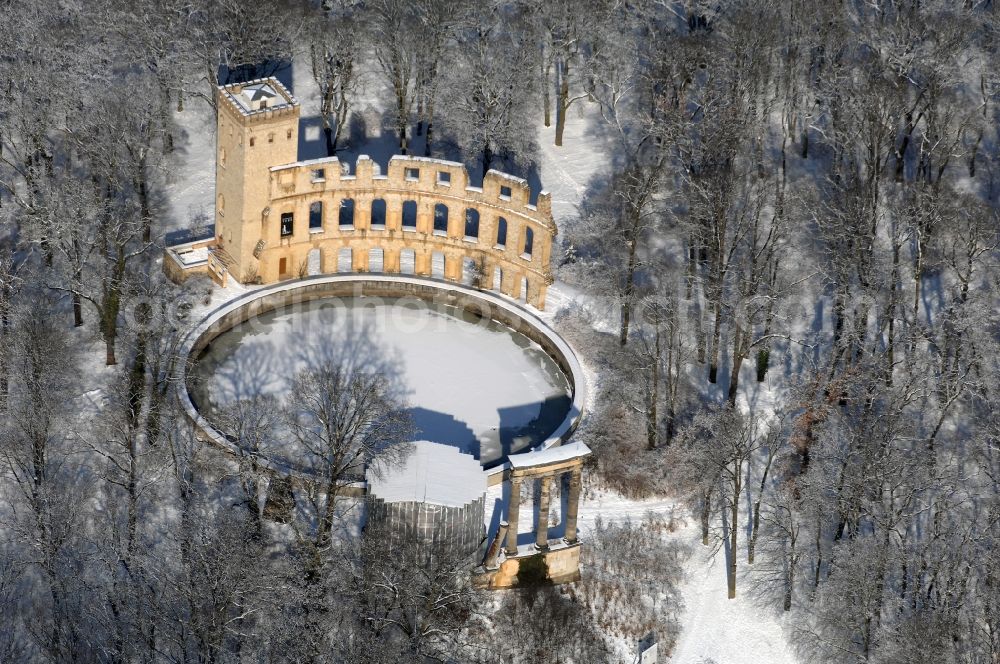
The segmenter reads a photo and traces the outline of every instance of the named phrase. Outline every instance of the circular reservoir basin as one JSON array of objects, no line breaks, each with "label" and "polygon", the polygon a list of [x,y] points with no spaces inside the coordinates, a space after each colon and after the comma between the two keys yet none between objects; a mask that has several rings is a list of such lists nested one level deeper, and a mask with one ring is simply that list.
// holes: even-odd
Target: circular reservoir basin
[{"label": "circular reservoir basin", "polygon": [[[474,456],[486,468],[502,463],[508,454],[525,451],[546,441],[567,419],[573,404],[573,387],[562,369],[539,344],[504,324],[451,304],[408,297],[356,297],[317,298],[266,311],[223,331],[206,345],[188,371],[188,389],[195,406],[209,421],[225,404],[263,394],[287,398],[294,375],[345,354],[390,375],[399,387],[414,426],[413,438],[450,445]],[[269,453],[279,466],[300,467],[295,450],[286,445]]]}]

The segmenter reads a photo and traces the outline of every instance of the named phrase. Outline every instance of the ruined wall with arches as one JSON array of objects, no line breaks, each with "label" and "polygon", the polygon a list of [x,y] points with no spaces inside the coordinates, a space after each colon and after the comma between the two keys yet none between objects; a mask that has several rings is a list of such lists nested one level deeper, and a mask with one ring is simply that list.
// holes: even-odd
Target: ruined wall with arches
[{"label": "ruined wall with arches", "polygon": [[204,272],[223,284],[228,276],[245,283],[267,283],[310,275],[341,272],[386,272],[435,278],[496,291],[544,309],[546,290],[551,281],[550,256],[556,232],[549,193],[540,192],[534,205],[527,181],[492,170],[486,173],[481,187],[470,186],[467,169],[460,163],[418,157],[392,156],[385,174],[368,156],[360,156],[353,168],[334,157],[297,162],[300,107],[296,98],[275,78],[266,78],[217,88],[216,208],[213,240],[206,244],[181,244],[166,247],[163,269],[176,281]]},{"label": "ruined wall with arches", "polygon": [[556,234],[549,193],[540,193],[535,204],[530,203],[530,188],[525,180],[491,170],[485,175],[482,188],[470,186],[467,170],[461,163],[417,157],[394,156],[383,174],[373,160],[361,155],[352,171],[335,157],[270,167],[269,202],[260,219],[260,240],[254,249],[259,279],[265,283],[312,274],[342,272],[387,272],[437,278],[501,292],[513,298],[525,300],[537,308],[544,308],[546,290],[552,279],[549,267],[552,244]]}]

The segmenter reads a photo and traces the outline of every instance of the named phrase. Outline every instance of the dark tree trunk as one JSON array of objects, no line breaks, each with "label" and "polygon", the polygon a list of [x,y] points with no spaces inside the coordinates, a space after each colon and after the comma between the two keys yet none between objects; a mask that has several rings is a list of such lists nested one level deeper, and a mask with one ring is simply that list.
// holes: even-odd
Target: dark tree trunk
[{"label": "dark tree trunk", "polygon": [[557,102],[557,114],[556,123],[555,146],[563,146],[563,138],[569,101],[568,64],[563,60],[558,66],[559,86]]},{"label": "dark tree trunk", "polygon": [[327,123],[325,123],[324,130],[325,139],[327,155],[330,156],[335,156],[336,150],[336,142],[334,138],[334,132],[332,127]]},{"label": "dark tree trunk", "polygon": [[628,340],[632,305],[632,300],[634,296],[634,285],[637,256],[637,238],[634,237],[629,240],[629,253],[626,274],[625,290],[621,308],[621,320],[620,337],[619,341],[621,346],[625,346]]},{"label": "dark tree trunk", "polygon": [[72,305],[74,320],[74,327],[80,327],[83,325],[82,308],[82,303],[80,295],[74,291],[72,294]]},{"label": "dark tree trunk", "polygon": [[543,54],[542,80],[544,123],[545,127],[551,127],[551,111],[550,88],[550,83],[551,61],[545,59]]},{"label": "dark tree trunk", "polygon": [[701,518],[702,544],[706,546],[709,544],[709,524],[711,512],[711,505],[712,489],[709,489],[703,493],[703,498]]},{"label": "dark tree trunk", "polygon": [[709,368],[709,382],[713,384],[717,383],[718,366],[720,353],[722,310],[721,302],[716,302],[713,328],[710,351]]},{"label": "dark tree trunk", "polygon": [[660,349],[660,330],[658,325],[655,332],[654,355],[654,360],[651,364],[651,392],[649,396],[649,404],[647,414],[647,449],[651,451],[657,449],[658,437],[658,426],[657,409],[659,398]]}]

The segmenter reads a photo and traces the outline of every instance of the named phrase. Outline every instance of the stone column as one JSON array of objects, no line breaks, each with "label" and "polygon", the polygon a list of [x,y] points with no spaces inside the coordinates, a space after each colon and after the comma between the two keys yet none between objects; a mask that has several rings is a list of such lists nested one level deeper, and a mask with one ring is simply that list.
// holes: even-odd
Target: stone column
[{"label": "stone column", "polygon": [[371,225],[371,210],[373,197],[369,194],[364,195],[356,195],[355,201],[354,228],[359,230],[370,229]]},{"label": "stone column", "polygon": [[400,273],[400,250],[396,248],[383,248],[383,271],[387,273]]},{"label": "stone column", "polygon": [[541,479],[539,502],[539,510],[538,519],[536,527],[536,537],[535,548],[538,550],[546,550],[548,547],[548,527],[551,487],[553,478],[550,476],[546,476]]},{"label": "stone column", "polygon": [[569,486],[567,501],[566,526],[564,540],[568,545],[577,542],[577,521],[582,475],[582,466],[578,466],[570,471]]},{"label": "stone column", "polygon": [[445,265],[444,276],[446,280],[456,282],[461,281],[462,269],[462,259],[460,255],[457,256],[453,254],[447,253],[445,255]]},{"label": "stone column", "polygon": [[460,240],[464,237],[466,208],[463,206],[455,205],[449,207],[449,213],[447,235],[450,239]]},{"label": "stone column", "polygon": [[486,569],[494,570],[498,568],[498,558],[501,547],[505,541],[508,531],[508,521],[501,521],[496,535],[488,550],[484,561],[484,565]]},{"label": "stone column", "polygon": [[493,259],[489,258],[485,261],[484,268],[482,287],[485,290],[495,290],[494,288],[495,270],[498,265]]},{"label": "stone column", "polygon": [[417,208],[416,231],[430,235],[433,231],[434,213],[434,203],[421,200],[417,200]]},{"label": "stone column", "polygon": [[494,246],[496,238],[496,221],[497,215],[490,214],[488,210],[484,209],[480,211],[480,218],[478,242],[483,249],[489,249]]},{"label": "stone column", "polygon": [[416,249],[414,257],[414,274],[421,276],[431,276],[432,270],[432,260],[430,252],[420,249]]},{"label": "stone column", "polygon": [[402,208],[403,200],[398,196],[391,196],[387,195],[383,198],[386,202],[386,229],[390,231],[400,231],[402,220]]},{"label": "stone column", "polygon": [[508,526],[506,547],[505,552],[508,557],[516,556],[517,552],[518,520],[519,512],[519,506],[521,487],[521,478],[517,477],[510,477],[510,493],[507,518]]},{"label": "stone column", "polygon": [[[513,268],[508,265],[502,266],[501,293],[515,299],[519,296],[520,282],[520,274],[516,272]],[[517,285],[515,291],[515,282]]]},{"label": "stone column", "polygon": [[531,304],[540,310],[544,310],[545,300],[546,300],[547,286],[544,280],[539,279],[534,286],[531,293],[531,297],[529,303]]},{"label": "stone column", "polygon": [[320,264],[323,268],[323,274],[336,274],[340,257],[337,251],[337,247],[326,247],[321,250],[323,254]]},{"label": "stone column", "polygon": [[369,265],[369,254],[367,249],[359,247],[354,247],[352,250],[352,272],[367,272]]}]

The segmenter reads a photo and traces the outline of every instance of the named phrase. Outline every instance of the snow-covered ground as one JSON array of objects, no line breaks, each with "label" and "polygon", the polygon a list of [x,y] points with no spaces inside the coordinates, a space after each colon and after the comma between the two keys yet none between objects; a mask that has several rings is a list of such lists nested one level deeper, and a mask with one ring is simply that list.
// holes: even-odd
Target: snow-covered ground
[{"label": "snow-covered ground", "polygon": [[[670,661],[685,664],[793,664],[797,661],[788,647],[780,616],[760,606],[742,591],[735,600],[727,599],[724,555],[711,556],[700,544],[697,528],[688,525],[669,536],[683,539],[694,550],[686,565],[686,576],[681,588],[685,605],[678,644]],[[562,232],[575,222],[580,203],[593,183],[610,172],[612,161],[610,142],[599,132],[600,116],[595,105],[580,99],[568,113],[563,147],[554,146],[554,127],[539,127],[539,173],[542,187],[552,194],[554,217]],[[165,168],[170,225],[169,230],[211,223],[214,197],[214,115],[203,101],[191,99],[182,113],[174,113],[179,130],[176,140],[177,148]],[[633,501],[607,492],[584,497],[580,510],[580,534],[584,540],[599,516],[606,521],[640,520],[648,512],[683,515],[685,510],[670,499]],[[292,71],[293,92],[303,105],[303,141],[318,140],[318,132],[309,131],[315,124],[316,92],[305,66]],[[757,385],[749,372],[741,382],[741,405],[752,401],[755,408],[767,410],[783,387],[780,381]],[[559,310],[584,296],[559,282],[550,289],[544,318],[550,320]],[[386,160],[387,137],[373,137],[371,146],[352,146],[345,158],[369,152],[378,162]],[[357,105],[368,117],[379,105],[380,85],[369,81]],[[244,290],[239,286],[213,292],[210,306],[215,306]],[[502,505],[503,497],[499,489],[492,489],[487,505]],[[522,538],[529,538],[528,525],[522,525]],[[629,652],[630,645],[621,643],[621,652]],[[745,590],[748,584],[741,578],[740,586]],[[585,366],[590,364],[585,356],[580,359]],[[741,574],[746,574],[746,565],[741,565]]]},{"label": "snow-covered ground", "polygon": [[[713,556],[707,548],[699,545],[688,562],[687,576],[681,590],[686,609],[681,619],[682,631],[671,661],[680,664],[739,664],[743,663],[768,664],[794,664],[797,660],[787,644],[781,618],[772,609],[759,606],[747,593],[746,565],[738,575],[738,595],[734,600],[727,599],[725,557],[721,552]],[[699,536],[696,528],[691,527],[678,532],[678,536],[696,540]]]},{"label": "snow-covered ground", "polygon": [[[671,661],[680,664],[793,664],[797,661],[789,649],[779,617],[742,592],[733,601],[727,598],[725,559],[721,552],[713,557],[701,544],[698,529],[692,526],[680,529],[671,535],[692,544],[694,553],[687,562],[686,577],[681,587],[685,608],[681,618],[681,634]],[[541,158],[540,170],[542,185],[552,193],[555,222],[562,228],[576,212],[581,199],[593,178],[607,175],[612,161],[611,156],[594,149],[608,146],[594,135],[593,124],[602,121],[594,105],[581,100],[581,107],[569,112],[563,147],[554,147],[554,128],[540,128]],[[598,517],[613,522],[629,519],[638,523],[647,512],[684,514],[684,509],[669,499],[631,500],[615,494],[603,493],[584,497],[580,507],[580,535],[584,539]],[[753,396],[741,394],[742,404],[752,397],[756,407],[771,404],[780,385],[758,385],[748,373],[741,384],[751,388]],[[562,284],[555,284],[547,301],[551,315],[581,296]],[[744,590],[748,584],[741,578]]]}]

